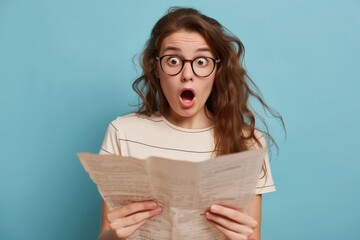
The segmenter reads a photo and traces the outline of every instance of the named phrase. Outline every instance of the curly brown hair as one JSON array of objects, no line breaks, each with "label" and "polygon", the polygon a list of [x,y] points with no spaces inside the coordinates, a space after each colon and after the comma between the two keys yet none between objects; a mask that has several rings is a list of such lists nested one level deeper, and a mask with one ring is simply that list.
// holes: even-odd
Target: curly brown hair
[{"label": "curly brown hair", "polygon": [[[282,117],[277,113],[269,108],[262,98],[259,90],[247,74],[243,66],[242,62],[244,51],[244,46],[238,38],[227,31],[219,22],[212,18],[205,16],[196,9],[188,8],[181,8],[173,7],[157,22],[153,28],[149,39],[141,56],[141,66],[143,70],[142,75],[135,80],[133,84],[133,88],[141,98],[142,102],[137,113],[149,115],[160,113],[159,114],[165,115],[169,109],[169,105],[163,93],[158,79],[156,75],[156,58],[158,56],[162,41],[171,34],[180,30],[192,31],[201,34],[209,46],[216,59],[220,59],[216,72],[215,79],[212,91],[206,103],[206,107],[213,115],[215,147],[214,151],[216,155],[220,155],[244,151],[249,149],[255,143],[261,147],[255,124],[256,114],[251,108],[249,102],[249,97],[253,97],[259,101],[265,110],[278,119],[283,123]],[[267,126],[263,132],[271,142],[275,143],[273,139],[268,132]]]}]

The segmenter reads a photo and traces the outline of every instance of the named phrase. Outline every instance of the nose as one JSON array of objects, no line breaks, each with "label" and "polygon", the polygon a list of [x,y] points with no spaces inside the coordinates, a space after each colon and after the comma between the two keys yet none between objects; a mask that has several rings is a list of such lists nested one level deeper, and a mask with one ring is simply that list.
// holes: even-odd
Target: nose
[{"label": "nose", "polygon": [[188,80],[192,81],[194,76],[194,73],[192,69],[191,62],[192,61],[186,61],[184,64],[182,71],[182,81],[190,81]]}]

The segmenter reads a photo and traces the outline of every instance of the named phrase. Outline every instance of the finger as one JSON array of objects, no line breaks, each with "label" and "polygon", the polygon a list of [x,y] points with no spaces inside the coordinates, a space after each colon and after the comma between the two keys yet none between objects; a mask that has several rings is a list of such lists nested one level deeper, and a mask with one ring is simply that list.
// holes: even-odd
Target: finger
[{"label": "finger", "polygon": [[206,212],[205,215],[206,218],[214,223],[214,224],[219,225],[224,228],[229,232],[231,232],[230,231],[235,233],[240,234],[247,236],[249,236],[253,233],[253,229],[250,227],[233,221],[220,215],[213,214],[209,212]]},{"label": "finger", "polygon": [[234,209],[229,208],[218,205],[212,205],[210,208],[210,212],[219,215],[221,215],[241,224],[246,225],[252,228],[254,228],[257,226],[257,222],[251,217],[248,215],[242,213]]},{"label": "finger", "polygon": [[121,208],[115,210],[107,214],[108,221],[111,222],[119,218],[123,218],[124,217],[132,214],[138,212],[150,210],[155,209],[158,207],[157,203],[153,201],[147,201],[143,202],[138,202],[129,204]]},{"label": "finger", "polygon": [[121,239],[126,238],[127,238],[133,234],[141,225],[145,223],[148,219],[146,219],[141,222],[131,226],[127,227],[120,228],[116,229],[112,229],[114,230],[117,237]]},{"label": "finger", "polygon": [[161,213],[163,208],[159,207],[153,210],[135,213],[131,215],[127,216],[123,218],[119,218],[110,223],[110,227],[115,230],[116,229],[126,228],[127,227],[138,224],[144,221]]},{"label": "finger", "polygon": [[235,232],[233,232],[227,229],[222,226],[210,221],[209,222],[210,224],[216,228],[225,235],[228,239],[235,240],[248,240],[248,236],[243,235]]}]

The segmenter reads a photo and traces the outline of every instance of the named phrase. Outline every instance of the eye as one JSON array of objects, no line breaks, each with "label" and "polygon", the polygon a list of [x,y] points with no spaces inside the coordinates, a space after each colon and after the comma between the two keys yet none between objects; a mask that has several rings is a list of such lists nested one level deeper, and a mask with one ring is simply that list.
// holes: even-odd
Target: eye
[{"label": "eye", "polygon": [[206,67],[207,66],[209,61],[208,60],[207,58],[203,57],[198,57],[200,58],[196,58],[195,61],[196,66],[202,67]]},{"label": "eye", "polygon": [[178,57],[174,56],[170,56],[166,59],[168,60],[166,61],[168,65],[172,66],[176,66],[180,64],[181,63],[181,59]]}]

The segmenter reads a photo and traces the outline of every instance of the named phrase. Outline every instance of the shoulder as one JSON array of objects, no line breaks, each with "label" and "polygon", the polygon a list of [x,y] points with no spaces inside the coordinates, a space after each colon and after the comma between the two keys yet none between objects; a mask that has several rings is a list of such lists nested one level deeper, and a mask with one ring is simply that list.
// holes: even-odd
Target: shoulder
[{"label": "shoulder", "polygon": [[[256,129],[255,129],[254,133],[256,140],[253,138],[249,139],[248,142],[248,147],[249,149],[253,149],[266,148],[266,134],[260,130]],[[247,136],[247,137],[251,134],[245,132],[245,136]]]},{"label": "shoulder", "polygon": [[120,116],[118,117],[111,122],[111,124],[117,125],[122,124],[132,124],[148,122],[158,122],[163,120],[161,119],[163,119],[161,115],[155,115],[147,116],[143,114],[133,113],[131,113],[126,115]]},{"label": "shoulder", "polygon": [[138,128],[147,127],[154,124],[163,122],[163,118],[162,115],[155,115],[147,116],[143,114],[133,113],[131,113],[126,115],[120,116],[115,119],[111,122],[109,127],[113,127],[116,131],[120,131],[121,129],[125,129]]}]

